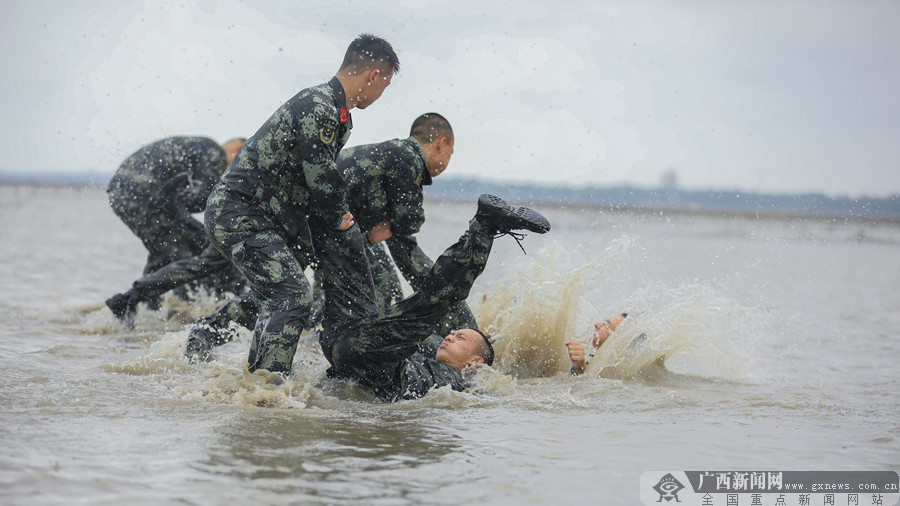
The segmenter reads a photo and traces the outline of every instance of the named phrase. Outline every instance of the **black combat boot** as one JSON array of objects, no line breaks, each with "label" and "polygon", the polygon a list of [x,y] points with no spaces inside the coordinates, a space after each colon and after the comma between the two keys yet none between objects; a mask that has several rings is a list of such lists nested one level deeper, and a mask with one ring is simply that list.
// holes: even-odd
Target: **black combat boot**
[{"label": "black combat boot", "polygon": [[212,348],[218,340],[218,336],[204,325],[196,322],[190,329],[184,353],[185,357],[189,363],[196,363],[200,361],[206,362],[212,358]]},{"label": "black combat boot", "polygon": [[510,206],[502,198],[487,194],[482,194],[479,198],[475,219],[481,224],[494,231],[495,234],[504,235],[516,230],[525,230],[541,234],[546,233],[551,227],[549,222],[542,214],[527,207]]},{"label": "black combat boot", "polygon": [[[208,361],[212,359],[213,353],[213,348],[223,345],[232,341],[234,337],[232,330],[226,326],[224,328],[221,322],[216,321],[217,312],[215,314],[202,318],[193,324],[190,328],[185,350],[184,355],[190,364],[199,361]],[[253,308],[255,311],[255,304]]]},{"label": "black combat boot", "polygon": [[134,318],[139,300],[138,294],[130,290],[127,292],[115,295],[104,301],[117,319],[131,329],[134,329]]}]

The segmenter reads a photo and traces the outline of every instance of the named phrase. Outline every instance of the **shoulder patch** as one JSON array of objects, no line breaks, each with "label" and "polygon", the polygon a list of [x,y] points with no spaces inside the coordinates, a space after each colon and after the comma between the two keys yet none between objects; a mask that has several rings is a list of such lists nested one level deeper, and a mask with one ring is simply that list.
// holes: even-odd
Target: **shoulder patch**
[{"label": "shoulder patch", "polygon": [[320,139],[324,144],[329,144],[333,142],[336,135],[337,125],[331,122],[327,122],[319,131]]}]

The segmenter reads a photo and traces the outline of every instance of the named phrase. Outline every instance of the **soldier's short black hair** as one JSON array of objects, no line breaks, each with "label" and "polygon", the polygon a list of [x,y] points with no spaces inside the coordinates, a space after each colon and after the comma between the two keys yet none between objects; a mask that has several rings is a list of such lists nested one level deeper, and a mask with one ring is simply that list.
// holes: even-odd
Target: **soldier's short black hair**
[{"label": "soldier's short black hair", "polygon": [[482,357],[486,365],[492,365],[494,361],[494,351],[491,340],[491,337],[477,329],[472,329],[480,335],[486,345]]},{"label": "soldier's short black hair", "polygon": [[414,137],[425,143],[432,142],[446,136],[449,140],[453,140],[454,134],[448,119],[437,113],[432,112],[423,114],[416,118],[413,123],[410,130],[410,136]]},{"label": "soldier's short black hair", "polygon": [[399,59],[392,47],[386,40],[373,35],[364,33],[352,41],[346,52],[340,70],[350,69],[361,71],[376,66],[386,70],[390,69],[395,73],[399,72]]}]

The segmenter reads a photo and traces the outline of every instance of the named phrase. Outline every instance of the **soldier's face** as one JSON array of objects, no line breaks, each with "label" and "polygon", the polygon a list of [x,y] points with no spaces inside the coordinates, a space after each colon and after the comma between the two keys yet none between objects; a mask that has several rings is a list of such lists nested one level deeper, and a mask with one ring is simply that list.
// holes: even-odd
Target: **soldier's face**
[{"label": "soldier's face", "polygon": [[376,101],[390,84],[393,75],[393,71],[386,71],[376,68],[372,68],[367,71],[367,80],[363,88],[359,90],[357,108],[364,109]]},{"label": "soldier's face", "polygon": [[446,170],[454,151],[454,140],[443,137],[438,143],[433,154],[433,160],[429,159],[428,170],[431,177],[436,177]]},{"label": "soldier's face", "polygon": [[611,317],[601,322],[596,322],[594,325],[594,333],[592,337],[592,343],[594,347],[598,348],[608,339],[612,332],[614,332],[619,324],[626,318],[620,314]]},{"label": "soldier's face", "polygon": [[445,364],[461,370],[474,362],[483,362],[483,359],[478,352],[481,347],[482,338],[478,333],[471,329],[456,330],[447,335],[436,352],[435,359]]}]

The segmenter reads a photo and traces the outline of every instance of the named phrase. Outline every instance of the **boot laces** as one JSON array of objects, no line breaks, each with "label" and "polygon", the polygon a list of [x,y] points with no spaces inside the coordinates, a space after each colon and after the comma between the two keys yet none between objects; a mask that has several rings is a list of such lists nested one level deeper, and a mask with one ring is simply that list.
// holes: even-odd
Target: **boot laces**
[{"label": "boot laces", "polygon": [[521,242],[524,238],[526,234],[509,231],[501,231],[494,234],[494,239],[496,239],[508,235],[514,239],[517,243],[520,248],[523,252],[523,254],[527,254]]}]

